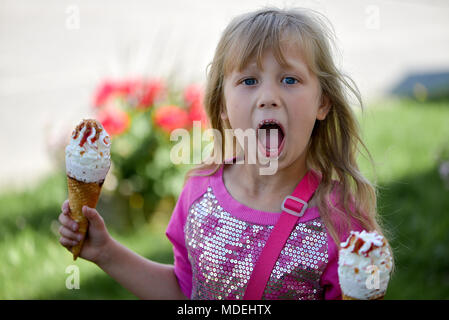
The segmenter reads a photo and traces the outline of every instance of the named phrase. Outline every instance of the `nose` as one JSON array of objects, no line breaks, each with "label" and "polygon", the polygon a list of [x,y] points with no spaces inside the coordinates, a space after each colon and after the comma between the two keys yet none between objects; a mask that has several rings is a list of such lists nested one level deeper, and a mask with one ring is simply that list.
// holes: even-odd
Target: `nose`
[{"label": "nose", "polygon": [[261,93],[257,104],[259,108],[276,107],[280,106],[280,98],[278,93],[276,89],[273,84],[268,84],[264,86],[261,86]]},{"label": "nose", "polygon": [[274,101],[270,101],[272,102],[266,101],[267,102],[263,101],[265,102],[261,102],[259,105],[260,108],[264,108],[268,106],[277,107],[278,105],[279,104]]}]

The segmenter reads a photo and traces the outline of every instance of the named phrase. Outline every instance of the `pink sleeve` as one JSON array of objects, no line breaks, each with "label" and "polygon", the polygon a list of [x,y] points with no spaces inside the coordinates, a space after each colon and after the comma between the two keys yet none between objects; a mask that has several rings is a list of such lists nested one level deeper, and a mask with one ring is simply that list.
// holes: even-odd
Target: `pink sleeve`
[{"label": "pink sleeve", "polygon": [[[321,277],[320,283],[322,288],[324,288],[324,300],[340,300],[342,299],[340,286],[338,276],[338,247],[332,237],[328,231],[328,264]],[[364,229],[353,219],[351,219],[351,230],[344,230],[343,222],[338,219],[339,216],[336,212],[331,218],[339,236],[340,242],[344,242],[349,235],[350,231],[361,231]],[[337,203],[336,199],[333,195],[333,204]],[[350,208],[353,209],[354,207],[350,203]],[[337,206],[340,208],[342,206]]]},{"label": "pink sleeve", "polygon": [[191,177],[188,180],[179,196],[166,230],[166,235],[167,237],[173,245],[174,259],[174,271],[178,281],[181,290],[186,297],[190,299],[192,287],[192,271],[185,243],[185,239],[184,228],[189,209],[194,200],[204,193],[207,187],[208,177]]},{"label": "pink sleeve", "polygon": [[324,300],[341,300],[341,291],[338,280],[338,250],[334,241],[328,233],[328,264],[321,277],[321,286],[324,290]]},{"label": "pink sleeve", "polygon": [[186,189],[185,186],[179,197],[166,230],[166,235],[167,237],[173,245],[174,261],[174,271],[183,294],[188,298],[190,298],[192,273],[187,251],[185,246],[184,235],[184,228],[187,211],[186,208],[186,203],[185,194]]}]

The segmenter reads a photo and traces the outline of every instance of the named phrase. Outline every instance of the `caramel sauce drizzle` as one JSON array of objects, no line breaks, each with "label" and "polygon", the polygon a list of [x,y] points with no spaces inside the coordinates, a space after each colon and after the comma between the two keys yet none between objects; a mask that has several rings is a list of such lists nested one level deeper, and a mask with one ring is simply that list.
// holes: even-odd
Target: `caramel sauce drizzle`
[{"label": "caramel sauce drizzle", "polygon": [[87,140],[87,139],[92,132],[92,128],[94,128],[96,133],[95,132],[95,137],[91,138],[91,143],[93,143],[97,140],[98,140],[101,133],[103,129],[101,128],[101,124],[97,121],[93,119],[84,119],[80,124],[79,123],[72,134],[73,138],[73,139],[77,139],[81,131],[85,126],[87,128],[86,129],[80,142],[79,146],[83,148],[83,146]]},{"label": "caramel sauce drizzle", "polygon": [[[365,243],[365,242],[363,239],[355,237],[357,236],[353,234],[354,235],[351,235],[350,239],[347,243],[347,245],[342,247],[343,248],[348,248],[353,242],[354,244],[353,248],[351,252],[353,253],[357,253],[360,249]],[[363,255],[367,257],[371,251],[372,251],[378,246],[375,246],[372,242],[370,246],[364,253],[363,251]],[[385,240],[386,239],[382,239],[383,241],[382,247],[386,245]],[[354,242],[355,240],[355,244]]]}]

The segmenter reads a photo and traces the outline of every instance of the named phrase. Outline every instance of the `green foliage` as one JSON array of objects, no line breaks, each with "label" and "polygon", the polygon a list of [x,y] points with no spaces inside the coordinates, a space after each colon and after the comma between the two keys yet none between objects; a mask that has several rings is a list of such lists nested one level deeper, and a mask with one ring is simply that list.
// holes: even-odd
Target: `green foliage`
[{"label": "green foliage", "polygon": [[150,218],[160,200],[167,197],[174,201],[181,190],[183,181],[181,177],[185,169],[180,166],[172,165],[170,158],[170,149],[172,144],[168,139],[166,134],[157,130],[149,119],[149,114],[144,112],[131,113],[132,119],[132,124],[126,133],[114,138],[112,145],[111,156],[113,167],[110,173],[118,183],[105,199],[113,206],[123,207],[122,211],[114,213],[122,216],[121,228],[133,228],[134,213],[138,212],[146,221]]}]

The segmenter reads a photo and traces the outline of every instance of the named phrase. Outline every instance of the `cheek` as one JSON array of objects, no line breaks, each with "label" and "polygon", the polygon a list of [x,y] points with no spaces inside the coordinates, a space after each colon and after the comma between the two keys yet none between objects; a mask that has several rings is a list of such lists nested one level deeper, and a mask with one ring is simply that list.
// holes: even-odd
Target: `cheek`
[{"label": "cheek", "polygon": [[308,108],[301,109],[299,108],[293,112],[289,118],[289,126],[292,139],[296,141],[301,145],[307,143],[308,139],[309,139],[315,123],[316,119],[314,112]]},{"label": "cheek", "polygon": [[247,107],[243,101],[244,100],[237,98],[239,97],[231,96],[227,101],[226,105],[227,115],[229,122],[233,128],[244,128],[247,126],[246,122],[249,117],[247,113]]},{"label": "cheek", "polygon": [[298,121],[298,122],[294,124],[293,136],[292,134],[291,138],[295,140],[299,140],[303,142],[309,139],[314,126],[314,121]]},{"label": "cheek", "polygon": [[318,108],[318,102],[316,90],[309,89],[302,92],[298,95],[290,100],[291,106],[295,107],[291,108],[289,117],[291,120],[291,125],[301,131],[306,132],[311,131],[313,127],[316,120]]}]

